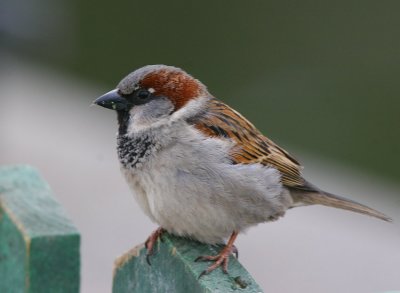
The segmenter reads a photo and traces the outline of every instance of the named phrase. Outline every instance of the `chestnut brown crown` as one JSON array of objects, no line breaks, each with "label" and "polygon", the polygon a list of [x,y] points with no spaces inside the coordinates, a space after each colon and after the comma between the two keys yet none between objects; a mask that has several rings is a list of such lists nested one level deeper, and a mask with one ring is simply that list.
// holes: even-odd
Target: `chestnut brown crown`
[{"label": "chestnut brown crown", "polygon": [[127,76],[116,86],[122,95],[129,95],[140,89],[144,89],[150,91],[155,96],[161,96],[169,98],[175,107],[175,111],[181,108],[190,100],[201,96],[208,95],[206,86],[181,69],[176,67],[164,65],[149,65],[138,69]]}]

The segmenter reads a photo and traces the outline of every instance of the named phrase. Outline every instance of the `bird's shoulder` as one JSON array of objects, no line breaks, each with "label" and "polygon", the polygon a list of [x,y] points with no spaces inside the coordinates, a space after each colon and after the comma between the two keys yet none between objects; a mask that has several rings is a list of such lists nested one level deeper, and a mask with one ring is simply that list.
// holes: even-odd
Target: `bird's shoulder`
[{"label": "bird's shoulder", "polygon": [[214,98],[210,99],[204,112],[191,122],[196,128],[206,136],[215,137],[232,140],[236,144],[231,150],[230,156],[233,164],[245,164],[258,163],[276,168],[280,171],[282,178],[282,183],[289,187],[300,187],[304,185],[305,181],[301,175],[301,164],[287,152],[261,133],[255,126],[239,113],[224,103]]}]

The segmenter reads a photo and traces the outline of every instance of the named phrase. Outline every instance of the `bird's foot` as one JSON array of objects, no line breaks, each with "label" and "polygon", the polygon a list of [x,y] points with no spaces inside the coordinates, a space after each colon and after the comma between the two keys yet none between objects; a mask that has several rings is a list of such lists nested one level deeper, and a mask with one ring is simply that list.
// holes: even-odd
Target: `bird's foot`
[{"label": "bird's foot", "polygon": [[222,267],[223,272],[227,274],[228,272],[228,268],[229,258],[231,254],[236,254],[234,255],[238,256],[238,252],[237,248],[233,245],[233,243],[236,238],[238,233],[234,232],[231,236],[229,240],[227,245],[224,247],[220,253],[214,256],[200,256],[194,260],[196,261],[194,262],[201,261],[214,261],[214,263],[205,270],[199,275],[199,279],[203,276],[208,274],[219,267]]},{"label": "bird's foot", "polygon": [[146,258],[147,263],[150,265],[151,265],[150,258],[154,253],[154,247],[159,237],[161,240],[161,236],[165,231],[163,228],[159,227],[159,228],[152,232],[151,234],[145,242],[145,246],[147,251]]}]

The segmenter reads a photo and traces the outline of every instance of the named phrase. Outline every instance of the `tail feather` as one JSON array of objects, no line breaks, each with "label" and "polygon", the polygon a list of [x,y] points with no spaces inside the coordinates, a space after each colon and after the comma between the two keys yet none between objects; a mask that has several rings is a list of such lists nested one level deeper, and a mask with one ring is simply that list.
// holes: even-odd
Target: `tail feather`
[{"label": "tail feather", "polygon": [[392,219],[386,215],[376,210],[352,200],[347,199],[343,197],[332,194],[318,189],[313,186],[313,190],[293,190],[291,193],[294,199],[295,203],[310,204],[318,204],[331,207],[347,210],[371,216],[388,222],[392,222]]}]

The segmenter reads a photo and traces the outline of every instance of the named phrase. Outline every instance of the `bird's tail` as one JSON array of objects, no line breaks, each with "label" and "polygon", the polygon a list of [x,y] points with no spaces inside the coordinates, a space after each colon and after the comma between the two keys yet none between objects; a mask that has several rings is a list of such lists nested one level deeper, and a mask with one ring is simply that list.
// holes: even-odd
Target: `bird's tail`
[{"label": "bird's tail", "polygon": [[[391,223],[392,219],[384,214],[376,210],[364,205],[354,201],[320,190],[314,186],[313,185],[311,189],[307,188],[307,190],[298,189],[290,191],[295,203],[308,205],[313,204],[318,204],[331,207],[347,210],[371,216]],[[311,187],[311,183],[310,185],[308,187]]]}]

